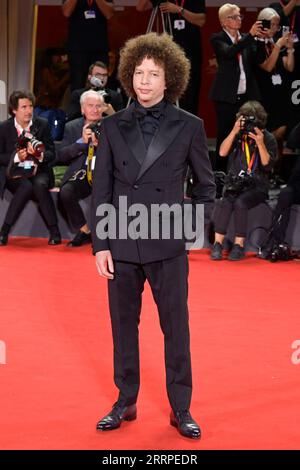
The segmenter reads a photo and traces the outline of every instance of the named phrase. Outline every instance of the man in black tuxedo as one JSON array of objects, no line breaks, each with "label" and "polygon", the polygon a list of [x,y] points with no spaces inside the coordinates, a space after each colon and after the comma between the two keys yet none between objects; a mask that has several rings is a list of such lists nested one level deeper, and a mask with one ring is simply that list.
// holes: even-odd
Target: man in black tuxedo
[{"label": "man in black tuxedo", "polygon": [[80,96],[86,91],[90,89],[97,91],[102,94],[107,103],[105,114],[110,115],[117,111],[121,110],[124,106],[122,95],[117,91],[107,88],[108,80],[108,68],[103,62],[97,61],[90,66],[85,88],[76,89],[72,93],[70,103],[66,112],[68,121],[71,121],[81,116]]},{"label": "man in black tuxedo", "polygon": [[[107,106],[104,102],[103,97],[93,90],[88,90],[82,94],[80,99],[81,105],[81,110],[83,117],[70,122],[66,125],[62,142],[58,144],[58,161],[63,164],[70,164],[63,178],[60,193],[60,199],[71,224],[77,231],[75,236],[68,246],[77,247],[87,243],[91,243],[91,236],[89,227],[81,207],[79,201],[87,197],[91,194],[91,186],[87,176],[89,143],[92,144],[93,155],[98,144],[97,133],[98,126],[102,117],[102,113],[106,111]],[[91,162],[91,171],[93,170],[94,162],[94,155]]]},{"label": "man in black tuxedo", "polygon": [[254,23],[247,34],[240,33],[242,18],[239,6],[232,4],[225,4],[219,8],[219,19],[223,30],[212,35],[211,41],[216,57],[218,65],[218,69],[209,96],[214,102],[216,111],[217,123],[216,158],[216,168],[219,170],[226,170],[226,164],[223,159],[219,154],[220,145],[232,129],[236,119],[236,114],[238,110],[246,101],[253,100],[260,100],[260,95],[254,74],[255,56],[255,36],[261,34],[261,22]]},{"label": "man in black tuxedo", "polygon": [[[190,438],[200,438],[201,430],[189,413],[192,388],[187,299],[188,262],[183,236],[176,240],[171,216],[170,238],[164,238],[161,234],[147,239],[137,236],[138,227],[134,228],[127,218],[137,202],[147,209],[147,218],[154,206],[164,204],[168,207],[175,203],[182,209],[184,197],[183,183],[188,163],[192,166],[198,181],[194,192],[195,202],[212,204],[215,196],[215,189],[202,120],[193,115],[174,107],[173,103],[183,94],[188,82],[190,64],[183,51],[167,34],[159,35],[151,33],[129,40],[122,51],[119,69],[120,81],[125,90],[135,101],[125,110],[103,120],[93,180],[92,207],[92,228],[93,248],[99,273],[108,279],[109,300],[114,344],[114,372],[115,383],[119,390],[119,397],[111,412],[98,422],[97,429],[104,431],[118,428],[123,420],[134,420],[136,416],[136,404],[139,388],[139,361],[138,328],[141,306],[141,300],[145,279],[149,281],[158,309],[161,327],[164,335],[167,391],[172,410],[170,422],[183,435]],[[114,236],[113,224],[109,225],[110,234],[108,240],[100,227],[107,221],[100,213],[110,203],[120,222],[120,235]],[[151,218],[148,228],[152,230],[159,218]],[[124,197],[130,205],[128,211],[122,208]],[[144,230],[146,225],[145,220],[139,226]],[[162,228],[162,222],[159,222],[158,233]],[[126,236],[121,235],[125,228]]]},{"label": "man in black tuxedo", "polygon": [[[49,164],[55,159],[55,150],[47,120],[37,117],[33,117],[34,97],[32,93],[18,90],[13,92],[9,99],[9,110],[11,117],[0,124],[0,193],[3,198],[5,186],[14,194],[7,211],[3,225],[0,232],[0,245],[7,245],[9,232],[29,199],[34,198],[38,203],[42,214],[50,233],[48,244],[55,245],[62,243],[58,227],[56,210],[49,190],[54,184],[54,178],[52,169]],[[45,150],[38,156],[30,141],[25,148],[17,149],[18,137],[25,133],[27,137],[33,137],[44,144]],[[36,166],[32,177],[6,178],[7,167],[14,169],[20,168],[20,172],[22,167]]]}]

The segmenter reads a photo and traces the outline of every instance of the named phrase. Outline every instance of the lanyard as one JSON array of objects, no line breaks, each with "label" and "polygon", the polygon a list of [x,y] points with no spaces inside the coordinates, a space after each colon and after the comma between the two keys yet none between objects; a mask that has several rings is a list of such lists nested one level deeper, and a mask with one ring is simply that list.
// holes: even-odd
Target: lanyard
[{"label": "lanyard", "polygon": [[247,172],[250,173],[255,161],[256,155],[256,150],[254,147],[254,150],[252,154],[252,156],[250,156],[250,151],[247,134],[243,139],[242,144],[242,149],[246,156],[247,166]]},{"label": "lanyard", "polygon": [[87,165],[87,179],[90,186],[92,185],[92,165],[94,154],[94,147],[92,141],[90,141],[88,146]]},{"label": "lanyard", "polygon": [[[294,31],[296,17],[296,13],[295,9],[291,15],[290,13],[289,20],[290,27],[292,34]],[[282,8],[285,6],[285,5],[282,0],[280,0],[280,4]]]},{"label": "lanyard", "polygon": [[90,8],[91,10],[91,8],[93,4],[93,0],[87,0],[89,10]]}]

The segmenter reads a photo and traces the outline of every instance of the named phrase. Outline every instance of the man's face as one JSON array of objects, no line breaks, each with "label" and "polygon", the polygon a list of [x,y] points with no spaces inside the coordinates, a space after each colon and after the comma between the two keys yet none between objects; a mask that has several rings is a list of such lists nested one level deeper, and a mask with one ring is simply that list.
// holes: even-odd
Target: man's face
[{"label": "man's face", "polygon": [[162,100],[164,96],[164,92],[166,88],[165,76],[165,72],[162,66],[155,63],[153,59],[149,58],[144,58],[140,65],[136,66],[133,77],[133,87],[136,94],[138,102],[145,107],[149,107],[154,105]]},{"label": "man's face", "polygon": [[92,70],[91,74],[88,77],[89,81],[92,76],[94,76],[101,80],[103,88],[104,86],[105,88],[108,80],[108,71],[106,68],[98,67],[100,66],[95,66]]},{"label": "man's face", "polygon": [[87,123],[90,123],[99,121],[102,117],[102,116],[104,105],[103,101],[99,95],[99,98],[93,97],[86,97],[84,102],[82,105],[81,109],[82,113],[85,117]]},{"label": "man's face", "polygon": [[27,127],[31,120],[33,115],[33,105],[31,101],[29,99],[25,98],[20,98],[18,101],[18,107],[15,111],[14,109],[13,112],[18,123],[19,124],[23,127]]}]

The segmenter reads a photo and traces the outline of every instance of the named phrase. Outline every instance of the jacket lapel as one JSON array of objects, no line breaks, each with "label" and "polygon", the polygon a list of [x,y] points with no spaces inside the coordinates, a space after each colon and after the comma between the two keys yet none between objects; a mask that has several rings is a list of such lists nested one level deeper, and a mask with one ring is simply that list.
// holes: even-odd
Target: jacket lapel
[{"label": "jacket lapel", "polygon": [[177,108],[171,104],[168,103],[165,112],[165,116],[159,127],[158,131],[154,137],[148,149],[146,156],[142,162],[140,170],[137,177],[137,180],[146,172],[165,151],[176,137],[180,131],[183,127],[185,123]]},{"label": "jacket lapel", "polygon": [[125,141],[132,152],[137,162],[141,165],[145,157],[147,151],[140,128],[138,124],[136,116],[133,113],[134,103],[132,103],[122,114],[118,123],[119,128],[122,135]]}]

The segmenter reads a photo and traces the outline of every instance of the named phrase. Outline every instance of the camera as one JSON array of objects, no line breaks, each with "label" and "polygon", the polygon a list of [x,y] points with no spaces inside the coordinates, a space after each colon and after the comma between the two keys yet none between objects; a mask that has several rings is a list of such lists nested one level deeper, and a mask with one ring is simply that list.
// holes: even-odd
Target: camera
[{"label": "camera", "polygon": [[230,173],[227,175],[224,187],[223,195],[226,197],[230,196],[233,197],[239,196],[242,192],[253,187],[254,183],[252,174],[244,172],[240,172],[240,174],[236,175]]},{"label": "camera", "polygon": [[290,27],[288,26],[282,26],[282,36],[283,36],[288,33],[290,32]]},{"label": "camera", "polygon": [[267,259],[272,262],[283,261],[288,261],[292,259],[293,259],[293,257],[290,248],[287,244],[282,243],[280,244],[274,244],[271,250],[266,259]]},{"label": "camera", "polygon": [[24,131],[18,138],[16,146],[17,150],[26,149],[29,142],[32,146],[34,150],[34,156],[38,159],[45,150],[45,145],[31,134],[28,132]]},{"label": "camera", "polygon": [[264,19],[262,20],[261,21],[263,29],[267,29],[266,30],[271,28],[271,20]]},{"label": "camera", "polygon": [[90,124],[87,128],[92,130],[92,131],[95,135],[97,140],[99,141],[100,140],[101,128],[101,121],[98,121],[98,122]]},{"label": "camera", "polygon": [[101,79],[95,76],[93,76],[90,78],[90,82],[92,90],[97,91],[102,97],[105,103],[108,104],[111,102],[111,97],[109,93],[105,90],[103,82]]},{"label": "camera", "polygon": [[255,130],[254,129],[255,127],[259,127],[255,116],[251,115],[249,116],[242,116],[241,125],[241,130],[243,134],[249,134],[250,132],[255,134]]}]

